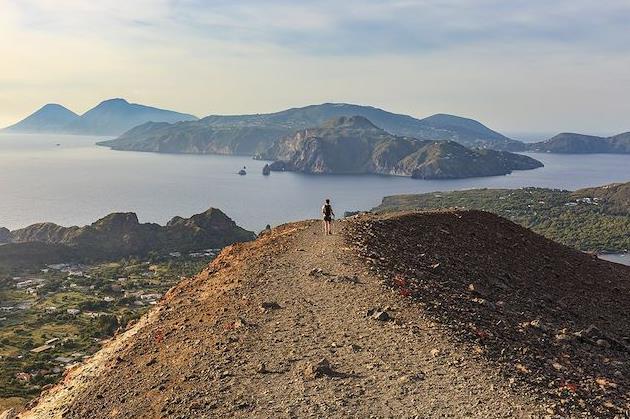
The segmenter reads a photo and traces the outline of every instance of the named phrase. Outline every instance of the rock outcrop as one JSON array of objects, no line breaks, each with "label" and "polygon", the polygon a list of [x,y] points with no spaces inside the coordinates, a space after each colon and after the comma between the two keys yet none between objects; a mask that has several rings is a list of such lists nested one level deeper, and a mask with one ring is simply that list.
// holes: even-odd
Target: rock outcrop
[{"label": "rock outcrop", "polygon": [[[152,223],[140,223],[135,213],[112,213],[88,226],[80,227],[64,227],[51,223],[40,223],[10,232],[6,244],[0,247],[0,260],[5,253],[14,255],[19,259],[19,249],[24,249],[26,254],[34,255],[32,251],[26,252],[27,248],[33,248],[33,243],[38,243],[36,255],[44,258],[46,262],[53,262],[45,258],[47,245],[51,249],[50,258],[57,259],[60,253],[65,256],[70,255],[75,259],[96,259],[100,260],[147,254],[153,251],[158,252],[187,251],[208,248],[219,248],[238,242],[251,240],[256,237],[254,233],[243,229],[221,211],[213,207],[204,212],[194,215],[189,218],[175,217],[164,226]],[[66,252],[60,252],[60,248],[65,248]]]},{"label": "rock outcrop", "polygon": [[448,179],[509,174],[512,170],[523,170],[541,167],[542,163],[527,156],[485,149],[473,150],[452,141],[430,141],[392,135],[374,125],[368,120],[360,116],[335,118],[320,127],[302,130],[275,143],[261,158],[277,161],[270,166],[271,170],[286,170],[317,174],[375,174],[405,176],[422,179]]}]

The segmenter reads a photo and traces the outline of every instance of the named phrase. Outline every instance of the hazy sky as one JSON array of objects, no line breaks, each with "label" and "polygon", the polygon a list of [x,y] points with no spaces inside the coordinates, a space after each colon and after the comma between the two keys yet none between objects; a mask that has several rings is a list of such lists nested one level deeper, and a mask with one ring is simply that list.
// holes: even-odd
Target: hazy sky
[{"label": "hazy sky", "polygon": [[367,104],[420,117],[443,112],[473,117],[500,131],[552,132],[565,130],[594,132],[630,131],[630,0],[390,0],[321,0],[317,1],[281,0],[105,0],[0,0],[0,126],[9,125],[47,102],[59,102],[80,114],[104,98],[121,97],[137,102],[195,114],[264,112],[328,101]]}]

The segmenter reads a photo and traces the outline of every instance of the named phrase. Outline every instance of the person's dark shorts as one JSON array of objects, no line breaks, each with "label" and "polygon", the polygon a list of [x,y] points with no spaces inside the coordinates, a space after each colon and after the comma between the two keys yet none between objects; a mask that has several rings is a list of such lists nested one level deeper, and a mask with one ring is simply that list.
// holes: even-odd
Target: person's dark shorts
[{"label": "person's dark shorts", "polygon": [[324,216],[324,221],[325,221],[329,222],[332,221],[332,217],[330,216]]}]

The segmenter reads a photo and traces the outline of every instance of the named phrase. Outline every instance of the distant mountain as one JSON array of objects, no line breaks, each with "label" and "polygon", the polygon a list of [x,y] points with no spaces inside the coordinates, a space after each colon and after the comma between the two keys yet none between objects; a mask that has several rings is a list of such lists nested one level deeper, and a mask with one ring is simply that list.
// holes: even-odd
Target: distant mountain
[{"label": "distant mountain", "polygon": [[378,126],[392,134],[430,140],[449,140],[458,142],[469,147],[475,147],[517,151],[523,150],[527,147],[522,143],[508,138],[473,120],[450,115],[436,115],[423,119],[417,119],[410,116],[391,113],[375,107],[346,104],[327,103],[299,108],[294,108],[271,114],[235,115],[231,116],[211,115],[200,120],[167,125],[163,124],[147,124],[127,132],[117,139],[100,143],[113,149],[124,150],[182,153],[208,153],[253,155],[267,149],[279,138],[290,134],[298,130],[321,125],[332,118],[344,116],[363,116]]},{"label": "distant mountain", "polygon": [[39,132],[66,134],[97,135],[119,135],[132,128],[150,121],[172,123],[183,121],[198,120],[195,116],[127,102],[126,100],[118,98],[104,101],[80,116],[59,105],[47,105],[22,121],[5,129],[5,131],[18,133]]},{"label": "distant mountain", "polygon": [[270,166],[271,170],[286,170],[317,174],[365,174],[370,173],[387,175],[408,176],[424,179],[448,179],[508,174],[513,170],[523,170],[541,167],[542,163],[526,156],[491,150],[472,150],[452,141],[431,141],[393,135],[377,127],[367,119],[361,116],[334,118],[320,127],[302,130],[277,142],[261,157],[268,160],[278,160]]},{"label": "distant mountain", "polygon": [[266,125],[255,126],[239,125],[228,126],[220,125],[209,125],[202,120],[196,121],[182,122],[174,124],[149,122],[134,128],[125,133],[115,140],[103,141],[96,144],[110,147],[115,150],[139,151],[169,153],[240,155],[252,156],[261,153],[272,145],[279,138],[289,134],[292,130],[282,126]]},{"label": "distant mountain", "polygon": [[60,132],[69,124],[73,123],[81,117],[60,104],[47,104],[21,121],[4,129],[3,131],[10,132],[29,133],[52,132]]},{"label": "distant mountain", "polygon": [[106,135],[118,135],[134,127],[149,121],[158,122],[174,123],[180,121],[197,120],[195,116],[157,108],[136,104],[130,103],[123,99],[111,99],[102,102],[98,105],[85,113],[77,120],[67,126],[67,130],[72,133]]},{"label": "distant mountain", "polygon": [[[517,151],[522,151],[526,147],[519,141],[513,140],[497,132],[490,129],[481,123],[475,120],[446,114],[437,114],[420,120],[426,126],[424,135],[415,135],[421,137],[452,140],[470,148],[489,148],[498,150]],[[415,129],[411,129],[408,135],[414,136]]]},{"label": "distant mountain", "polygon": [[537,152],[587,154],[592,153],[602,153],[625,154],[630,153],[630,132],[626,132],[612,137],[604,137],[594,136],[572,133],[561,133],[545,141],[531,144],[529,148],[533,151]]},{"label": "distant mountain", "polygon": [[[135,213],[112,213],[88,226],[80,227],[64,227],[51,223],[39,223],[7,233],[6,228],[0,231],[4,244],[0,246],[0,262],[7,254],[19,259],[20,252],[15,249],[30,249],[37,249],[35,255],[41,259],[43,263],[54,263],[60,253],[81,260],[101,260],[146,254],[152,251],[162,252],[185,251],[222,247],[237,242],[248,241],[255,237],[254,233],[241,228],[225,214],[217,209],[211,208],[206,211],[188,218],[175,217],[164,226],[151,223],[140,224]],[[51,253],[47,253],[45,245],[33,247],[32,243],[42,243],[50,246]]]}]

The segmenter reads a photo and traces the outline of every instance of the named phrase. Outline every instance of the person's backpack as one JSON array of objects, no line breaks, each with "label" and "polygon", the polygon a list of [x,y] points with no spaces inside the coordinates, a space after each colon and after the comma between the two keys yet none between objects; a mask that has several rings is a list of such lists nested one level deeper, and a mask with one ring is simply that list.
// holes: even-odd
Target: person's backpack
[{"label": "person's backpack", "polygon": [[331,217],[332,213],[332,208],[330,204],[325,204],[324,207],[324,215],[327,217]]}]

